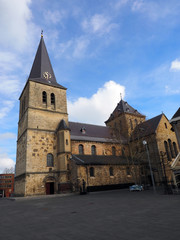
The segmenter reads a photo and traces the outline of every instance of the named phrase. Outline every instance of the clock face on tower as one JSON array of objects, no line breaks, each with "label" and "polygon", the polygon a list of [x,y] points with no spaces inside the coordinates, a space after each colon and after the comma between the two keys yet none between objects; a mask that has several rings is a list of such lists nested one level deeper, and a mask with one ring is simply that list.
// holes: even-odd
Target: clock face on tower
[{"label": "clock face on tower", "polygon": [[52,76],[51,75],[49,72],[44,72],[43,75],[43,77],[47,80],[51,79]]}]

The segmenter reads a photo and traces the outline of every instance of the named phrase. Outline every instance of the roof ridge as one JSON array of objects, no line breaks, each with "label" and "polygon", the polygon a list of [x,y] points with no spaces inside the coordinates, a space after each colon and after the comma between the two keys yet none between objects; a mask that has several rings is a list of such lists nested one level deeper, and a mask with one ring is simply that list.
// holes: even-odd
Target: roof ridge
[{"label": "roof ridge", "polygon": [[109,127],[105,125],[105,126],[93,124],[89,123],[91,124],[87,123],[83,123],[79,122],[69,121],[69,123],[75,123],[80,124],[84,125],[82,124],[87,125],[95,126],[102,127],[109,128]]}]

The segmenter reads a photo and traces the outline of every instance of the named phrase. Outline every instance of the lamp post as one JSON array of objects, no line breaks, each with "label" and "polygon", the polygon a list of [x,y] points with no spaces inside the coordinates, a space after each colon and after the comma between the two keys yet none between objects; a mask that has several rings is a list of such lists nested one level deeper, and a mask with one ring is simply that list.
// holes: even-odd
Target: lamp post
[{"label": "lamp post", "polygon": [[145,145],[148,159],[150,171],[152,183],[153,185],[153,190],[155,194],[156,192],[156,191],[154,179],[152,169],[150,160],[149,151],[147,145],[147,141],[145,140],[143,140],[143,145]]}]

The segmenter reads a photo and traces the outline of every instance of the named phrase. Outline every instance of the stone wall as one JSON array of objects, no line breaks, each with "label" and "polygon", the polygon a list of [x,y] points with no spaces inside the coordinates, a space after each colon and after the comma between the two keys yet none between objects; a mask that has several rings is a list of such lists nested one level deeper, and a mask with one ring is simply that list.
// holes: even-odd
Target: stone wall
[{"label": "stone wall", "polygon": [[[114,165],[90,165],[84,166],[76,165],[72,163],[73,172],[72,177],[72,183],[74,187],[74,189],[78,189],[77,185],[82,185],[83,178],[86,183],[86,186],[92,187],[93,186],[104,186],[109,185],[128,184],[135,183],[135,180],[133,175],[127,175],[126,166]],[[94,169],[94,175],[92,178],[90,175],[90,168],[93,167]],[[110,176],[110,167],[112,167],[113,171],[113,176]],[[130,169],[131,172],[135,172],[132,166],[131,165]]]},{"label": "stone wall", "polygon": [[115,147],[117,156],[121,156],[122,154],[122,149],[124,150],[125,154],[129,155],[128,154],[128,146],[124,144],[124,145],[117,143],[108,143],[98,142],[82,141],[78,141],[72,140],[71,143],[72,150],[72,154],[79,154],[79,145],[82,144],[84,148],[84,154],[87,155],[91,155],[91,146],[94,145],[96,146],[96,155],[112,155],[112,147]]},{"label": "stone wall", "polygon": [[25,132],[20,138],[19,140],[18,138],[17,145],[16,162],[16,176],[18,176],[25,173],[26,169],[26,162],[27,146],[27,132]]},{"label": "stone wall", "polygon": [[[167,118],[163,115],[161,120],[158,126],[156,134],[156,138],[161,162],[163,157],[164,164],[166,169],[166,174],[168,178],[169,182],[170,181],[174,180],[172,178],[171,164],[175,159],[176,155],[174,150],[173,143],[175,143],[177,147],[177,151],[179,152],[179,149],[177,140],[175,132],[174,133],[171,129],[172,127]],[[168,160],[164,143],[164,141],[166,141],[168,145],[169,153],[169,155],[171,159],[171,161],[168,161]],[[171,155],[171,152],[169,148],[168,138],[169,139],[171,140],[173,154],[173,158]],[[161,151],[162,153],[163,156],[161,156]],[[162,167],[163,169],[163,166]]]},{"label": "stone wall", "polygon": [[[116,117],[116,118],[111,121],[107,123],[107,126],[110,126],[114,131],[115,136],[120,140],[121,140],[121,135],[128,139],[131,134],[133,130],[136,126],[138,124],[145,121],[145,116],[141,115],[138,115],[126,113],[122,113],[121,115]],[[132,126],[131,124],[132,122]]]},{"label": "stone wall", "polygon": [[15,177],[15,183],[14,192],[16,196],[25,196],[25,174],[22,175],[17,177]]},{"label": "stone wall", "polygon": [[[41,109],[46,109],[52,111],[60,112],[63,113],[67,113],[66,91],[65,89],[61,89],[57,87],[53,87],[48,85],[38,83],[31,81],[30,80],[29,95],[29,103],[28,107],[31,107]],[[42,93],[44,90],[47,94],[47,104],[42,103]],[[50,97],[51,93],[54,93],[55,97],[55,108],[51,103],[51,99]]]},{"label": "stone wall", "polygon": [[57,170],[57,153],[56,134],[54,134],[56,133],[37,130],[28,130],[27,139],[27,147],[26,172],[44,172],[49,171],[49,167],[47,167],[47,154],[49,153],[53,154],[54,160],[54,167],[50,167],[53,169],[51,170]]}]

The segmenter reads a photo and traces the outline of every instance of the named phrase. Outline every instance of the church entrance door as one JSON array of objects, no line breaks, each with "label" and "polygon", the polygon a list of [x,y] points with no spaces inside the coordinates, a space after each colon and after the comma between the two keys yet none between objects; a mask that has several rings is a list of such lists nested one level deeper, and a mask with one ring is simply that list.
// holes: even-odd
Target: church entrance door
[{"label": "church entrance door", "polygon": [[54,182],[47,182],[46,185],[46,195],[54,194]]}]

